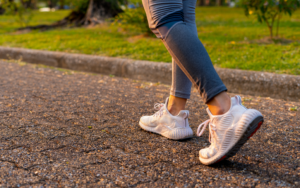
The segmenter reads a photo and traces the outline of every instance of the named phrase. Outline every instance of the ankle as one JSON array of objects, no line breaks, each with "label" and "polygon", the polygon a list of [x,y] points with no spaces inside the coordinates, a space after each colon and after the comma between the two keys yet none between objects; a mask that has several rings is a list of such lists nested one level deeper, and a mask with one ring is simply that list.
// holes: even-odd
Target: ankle
[{"label": "ankle", "polygon": [[187,99],[181,98],[176,97],[171,95],[169,98],[169,99],[167,107],[168,111],[174,116],[178,115],[181,110],[185,110],[185,106],[186,102]]},{"label": "ankle", "polygon": [[213,116],[214,115],[220,115],[224,114],[229,111],[229,110],[231,106],[231,100],[229,96],[226,92],[222,92],[216,96],[211,100],[207,103],[209,109]]},{"label": "ankle", "polygon": [[216,108],[210,109],[211,113],[214,115],[222,115],[226,113],[226,111],[227,113],[230,108],[229,106],[229,108],[227,107],[228,108],[221,107]]},{"label": "ankle", "polygon": [[183,109],[178,108],[175,106],[169,106],[168,104],[168,109],[169,113],[173,115],[174,116],[178,115],[181,110],[185,110]]}]

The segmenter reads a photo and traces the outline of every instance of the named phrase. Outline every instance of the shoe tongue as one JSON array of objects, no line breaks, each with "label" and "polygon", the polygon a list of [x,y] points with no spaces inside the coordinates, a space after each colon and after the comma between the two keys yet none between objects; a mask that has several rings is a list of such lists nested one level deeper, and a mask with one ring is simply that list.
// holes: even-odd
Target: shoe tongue
[{"label": "shoe tongue", "polygon": [[236,96],[231,98],[231,106],[232,106],[236,105],[241,104],[241,97],[237,95]]},{"label": "shoe tongue", "polygon": [[187,110],[181,110],[177,116],[184,118],[184,119],[189,117],[189,111]]},{"label": "shoe tongue", "polygon": [[235,97],[232,97],[231,100],[231,105],[233,106],[238,104],[238,102]]}]

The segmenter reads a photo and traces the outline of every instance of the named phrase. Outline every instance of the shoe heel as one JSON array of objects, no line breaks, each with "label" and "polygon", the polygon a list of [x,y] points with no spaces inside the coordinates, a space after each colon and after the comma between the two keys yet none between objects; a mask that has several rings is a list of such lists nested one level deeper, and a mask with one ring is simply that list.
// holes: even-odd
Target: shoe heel
[{"label": "shoe heel", "polygon": [[191,128],[186,128],[184,129],[176,129],[171,131],[166,134],[168,135],[163,135],[166,137],[170,139],[177,140],[185,139],[187,138],[191,138],[193,136],[193,132]]},{"label": "shoe heel", "polygon": [[250,123],[245,132],[241,138],[235,145],[226,155],[225,159],[229,158],[235,155],[239,150],[247,141],[248,139],[254,135],[261,126],[263,124],[263,120],[264,121],[262,116],[258,116]]},{"label": "shoe heel", "polygon": [[250,135],[250,136],[247,137],[247,139],[250,139],[257,131],[261,126],[263,124],[264,120],[262,119],[260,119],[258,124],[255,129]]}]

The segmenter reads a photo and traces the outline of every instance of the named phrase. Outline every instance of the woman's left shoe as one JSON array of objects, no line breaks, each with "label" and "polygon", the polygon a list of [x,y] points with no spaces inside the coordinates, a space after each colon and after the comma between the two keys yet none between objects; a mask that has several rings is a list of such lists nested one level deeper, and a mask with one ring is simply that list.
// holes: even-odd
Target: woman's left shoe
[{"label": "woman's left shoe", "polygon": [[178,115],[174,116],[168,111],[167,106],[168,102],[168,98],[167,97],[165,104],[163,103],[158,103],[154,106],[156,110],[158,110],[154,115],[148,116],[142,116],[139,123],[140,127],[145,130],[159,134],[170,139],[177,140],[185,139],[188,138],[193,137],[193,132],[191,128],[190,129],[188,121],[189,111],[187,110],[181,110]]}]

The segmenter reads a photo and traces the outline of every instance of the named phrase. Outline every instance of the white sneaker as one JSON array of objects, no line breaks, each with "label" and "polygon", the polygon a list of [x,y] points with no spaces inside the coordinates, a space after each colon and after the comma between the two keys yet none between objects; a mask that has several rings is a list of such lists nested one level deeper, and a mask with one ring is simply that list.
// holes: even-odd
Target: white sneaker
[{"label": "white sneaker", "polygon": [[167,106],[168,102],[168,98],[167,97],[165,104],[161,103],[156,103],[154,107],[157,111],[158,110],[154,115],[150,116],[142,116],[139,123],[140,127],[145,130],[148,131],[156,133],[166,137],[170,139],[177,140],[189,138],[193,136],[193,132],[191,128],[190,129],[188,121],[189,111],[187,110],[181,110],[177,116],[174,116],[168,111]]},{"label": "white sneaker", "polygon": [[[243,106],[241,100],[240,96],[236,96],[231,98],[231,106],[230,110],[226,114],[213,116],[209,110],[207,109],[210,119],[199,125],[197,132],[198,137],[202,135],[207,125],[209,124],[209,138],[211,145],[207,148],[199,150],[200,157],[200,162],[206,165],[210,165],[219,162],[232,156],[236,154],[237,152],[246,141],[259,129],[263,122],[263,118],[262,114],[258,111],[254,109],[248,109]],[[203,127],[201,131],[201,127]]]}]

